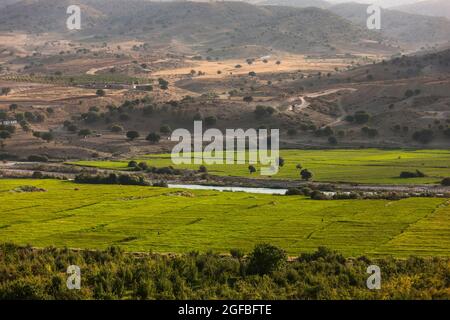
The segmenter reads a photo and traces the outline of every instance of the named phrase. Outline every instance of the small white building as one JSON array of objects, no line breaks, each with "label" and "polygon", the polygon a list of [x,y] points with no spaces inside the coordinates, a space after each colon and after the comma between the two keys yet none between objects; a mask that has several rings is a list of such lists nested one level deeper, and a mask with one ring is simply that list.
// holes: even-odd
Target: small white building
[{"label": "small white building", "polygon": [[0,120],[0,125],[8,125],[6,126],[16,125],[18,123],[17,120]]}]

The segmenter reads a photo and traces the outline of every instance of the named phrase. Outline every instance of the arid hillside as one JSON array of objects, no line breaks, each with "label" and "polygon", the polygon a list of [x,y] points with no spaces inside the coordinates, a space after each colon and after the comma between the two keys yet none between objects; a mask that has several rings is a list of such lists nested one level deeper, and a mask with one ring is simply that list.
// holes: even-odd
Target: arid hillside
[{"label": "arid hillside", "polygon": [[[425,17],[387,10],[384,23],[391,28],[388,34],[370,31],[363,26],[321,8],[294,8],[287,6],[258,6],[242,2],[172,2],[81,0],[84,27],[78,32],[68,32],[65,27],[66,9],[70,1],[30,0],[15,3],[0,11],[0,148],[4,157],[22,158],[43,153],[51,158],[84,159],[95,157],[106,158],[169,151],[174,143],[169,140],[171,131],[178,128],[192,129],[194,120],[203,120],[205,128],[280,128],[282,148],[344,148],[367,147],[394,148],[448,148],[450,132],[450,51],[444,48],[448,21],[444,18]],[[414,42],[415,37],[431,41],[424,45]],[[411,17],[418,20],[417,30],[411,28]],[[405,18],[394,24],[397,14]],[[360,6],[342,5],[333,9]],[[419,44],[419,51],[411,51]]]},{"label": "arid hillside", "polygon": [[56,5],[52,0],[35,0],[16,3],[0,13],[0,31],[22,31],[35,34],[47,32],[60,34],[65,37],[94,37],[99,41],[107,42],[118,37],[131,37],[141,39],[153,45],[176,43],[185,51],[194,50],[224,55],[228,52],[248,46],[257,46],[263,55],[270,49],[301,53],[321,52],[326,53],[344,52],[356,50],[364,51],[368,46],[368,41],[374,42],[372,49],[387,52],[395,50],[387,44],[377,44],[383,40],[379,36],[363,27],[357,26],[328,11],[316,8],[296,8],[273,6],[256,6],[241,2],[219,2],[211,3],[189,2],[151,2],[139,0],[126,1],[112,0],[79,0],[83,15],[82,31],[78,33],[70,32],[66,29],[65,24],[67,18],[66,9],[72,3],[67,0],[58,1]]}]

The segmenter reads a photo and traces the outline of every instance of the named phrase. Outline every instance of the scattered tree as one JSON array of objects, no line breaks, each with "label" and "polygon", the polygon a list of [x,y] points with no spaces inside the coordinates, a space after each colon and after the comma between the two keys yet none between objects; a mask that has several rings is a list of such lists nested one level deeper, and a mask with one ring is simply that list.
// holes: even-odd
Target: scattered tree
[{"label": "scattered tree", "polygon": [[446,177],[448,178],[444,178],[441,182],[441,185],[446,186],[450,186],[450,177]]},{"label": "scattered tree", "polygon": [[312,179],[313,175],[312,172],[311,172],[307,169],[303,169],[300,173],[302,180],[308,181]]},{"label": "scattered tree", "polygon": [[4,95],[6,96],[11,92],[11,88],[7,87],[3,87],[2,89],[1,87],[0,94],[0,95]]},{"label": "scattered tree", "polygon": [[139,137],[140,136],[138,132],[136,131],[129,131],[126,133],[126,137],[132,141]]},{"label": "scattered tree", "polygon": [[148,140],[149,142],[154,144],[159,142],[161,138],[162,137],[158,134],[153,132],[151,134],[150,132],[146,138],[147,142]]},{"label": "scattered tree", "polygon": [[243,101],[247,103],[251,103],[253,101],[253,97],[251,96],[244,96],[243,99]]},{"label": "scattered tree", "polygon": [[81,129],[78,133],[78,135],[85,138],[90,135],[91,135],[91,130],[87,129]]},{"label": "scattered tree", "polygon": [[262,275],[269,274],[279,269],[285,262],[287,258],[285,251],[279,248],[269,244],[257,244],[250,255],[248,269],[249,273]]}]

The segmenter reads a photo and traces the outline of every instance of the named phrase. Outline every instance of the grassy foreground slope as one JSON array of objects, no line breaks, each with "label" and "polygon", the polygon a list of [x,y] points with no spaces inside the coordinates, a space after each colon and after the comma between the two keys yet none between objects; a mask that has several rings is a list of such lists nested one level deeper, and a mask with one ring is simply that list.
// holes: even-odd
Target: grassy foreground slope
[{"label": "grassy foreground slope", "polygon": [[[419,184],[438,183],[445,177],[450,176],[450,150],[417,150],[413,151],[399,150],[360,149],[356,150],[281,150],[280,153],[286,164],[273,178],[288,179],[299,179],[299,170],[295,168],[299,164],[313,172],[315,181],[332,182],[346,182],[386,184]],[[258,174],[249,175],[248,165],[207,165],[209,173],[218,175],[263,177]],[[73,164],[96,167],[107,169],[127,169],[128,161],[78,161]],[[170,154],[164,155],[150,155],[134,160],[145,161],[151,166],[160,167],[173,165]],[[428,177],[405,179],[398,178],[402,171],[414,171],[419,170],[425,173]],[[198,169],[199,165],[183,165],[174,167],[193,169]]]},{"label": "grassy foreground slope", "polygon": [[[256,243],[267,242],[282,247],[291,255],[312,251],[322,245],[338,250],[347,256],[370,255],[391,255],[402,257],[410,255],[427,256],[450,256],[450,203],[449,199],[425,198],[411,198],[398,201],[376,200],[356,200],[316,201],[297,196],[278,196],[206,191],[189,192],[163,188],[109,185],[82,185],[67,181],[45,180],[0,180],[0,241],[41,247],[48,246],[101,249],[113,245],[120,246],[129,251],[180,252],[212,250],[225,253],[234,247],[249,251]],[[22,193],[11,191],[22,185],[32,185],[44,188],[46,192]]]}]

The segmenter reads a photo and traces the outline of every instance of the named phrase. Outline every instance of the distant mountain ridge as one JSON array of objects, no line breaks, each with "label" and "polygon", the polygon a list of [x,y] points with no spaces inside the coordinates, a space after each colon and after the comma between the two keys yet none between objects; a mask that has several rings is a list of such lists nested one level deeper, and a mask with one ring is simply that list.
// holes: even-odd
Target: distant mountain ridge
[{"label": "distant mountain ridge", "polygon": [[[394,10],[382,9],[381,16],[381,34],[385,37],[412,44],[439,43],[450,41],[450,20],[445,18],[433,17],[407,13]],[[368,14],[367,13],[367,4],[351,3],[345,3],[332,6],[329,10],[354,23],[363,27],[366,26]]]},{"label": "distant mountain ridge", "polygon": [[428,0],[426,1],[422,1],[417,3],[399,6],[393,7],[392,9],[414,14],[429,15],[429,16],[444,17],[450,19],[450,0]]},{"label": "distant mountain ridge", "polygon": [[270,5],[287,6],[303,8],[310,7],[314,7],[324,9],[328,8],[332,4],[327,1],[323,0],[257,0],[255,3],[259,5]]}]

